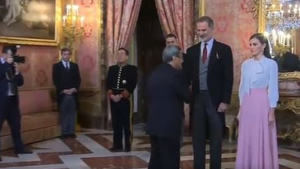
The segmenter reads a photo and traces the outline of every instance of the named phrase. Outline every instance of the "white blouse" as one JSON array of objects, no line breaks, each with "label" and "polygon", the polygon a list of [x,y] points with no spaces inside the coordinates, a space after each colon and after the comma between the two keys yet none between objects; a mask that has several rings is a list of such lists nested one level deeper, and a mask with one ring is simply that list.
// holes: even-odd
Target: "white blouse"
[{"label": "white blouse", "polygon": [[256,60],[252,58],[247,60],[243,62],[241,70],[241,80],[239,90],[239,95],[240,105],[242,104],[244,95],[249,94],[250,89],[253,88],[267,88],[268,90],[268,96],[270,104],[270,108],[271,106],[273,108],[277,106],[277,102],[279,98],[278,87],[278,68],[277,64],[274,60],[264,57],[259,60]]}]

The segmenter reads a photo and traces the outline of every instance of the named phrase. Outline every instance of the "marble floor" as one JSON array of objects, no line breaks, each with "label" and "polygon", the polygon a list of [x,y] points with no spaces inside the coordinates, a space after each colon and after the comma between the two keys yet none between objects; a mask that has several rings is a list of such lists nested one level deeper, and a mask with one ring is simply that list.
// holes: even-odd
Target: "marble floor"
[{"label": "marble floor", "polygon": [[[78,134],[76,139],[64,139],[64,140],[57,138],[29,145],[35,153],[16,156],[13,152],[13,150],[7,150],[2,153],[2,162],[0,162],[0,168],[19,169],[146,169],[150,154],[149,152],[150,148],[149,139],[140,128],[136,127],[134,134],[133,147],[130,153],[122,152],[113,153],[107,149],[112,146],[112,131],[96,130],[91,129],[87,130],[83,130]],[[300,169],[300,152],[279,147],[280,169]],[[184,139],[184,144],[181,150],[181,169],[193,169],[193,165],[192,144],[191,137],[187,136]],[[225,169],[233,169],[234,167],[236,152],[236,144],[224,141],[222,160],[222,167]],[[209,156],[207,151],[207,165],[209,162]]]}]

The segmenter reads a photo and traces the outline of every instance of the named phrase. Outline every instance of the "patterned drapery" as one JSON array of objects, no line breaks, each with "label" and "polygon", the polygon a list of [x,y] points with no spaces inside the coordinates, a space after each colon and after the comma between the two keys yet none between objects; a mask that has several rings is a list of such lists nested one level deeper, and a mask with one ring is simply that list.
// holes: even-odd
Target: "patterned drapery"
[{"label": "patterned drapery", "polygon": [[121,47],[127,47],[128,44],[133,33],[134,32],[139,13],[142,1],[143,0],[110,0],[106,2],[107,4],[107,24],[106,28],[107,56],[107,64],[110,65],[115,64],[115,52]]},{"label": "patterned drapery", "polygon": [[192,0],[155,0],[158,13],[160,21],[164,34],[172,33],[176,35],[177,35],[179,42],[180,46],[182,47],[184,51],[193,44],[194,31],[193,27],[194,3]]}]

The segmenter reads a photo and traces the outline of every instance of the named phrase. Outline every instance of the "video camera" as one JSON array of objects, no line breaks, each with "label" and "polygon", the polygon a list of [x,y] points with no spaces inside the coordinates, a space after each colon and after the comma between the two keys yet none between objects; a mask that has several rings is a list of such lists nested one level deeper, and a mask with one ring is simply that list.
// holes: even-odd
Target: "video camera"
[{"label": "video camera", "polygon": [[7,45],[3,46],[3,48],[2,52],[4,53],[8,50],[11,50],[13,58],[13,61],[16,63],[25,63],[26,59],[25,60],[25,56],[21,56],[16,54],[17,53],[17,49],[21,47],[20,45]]}]

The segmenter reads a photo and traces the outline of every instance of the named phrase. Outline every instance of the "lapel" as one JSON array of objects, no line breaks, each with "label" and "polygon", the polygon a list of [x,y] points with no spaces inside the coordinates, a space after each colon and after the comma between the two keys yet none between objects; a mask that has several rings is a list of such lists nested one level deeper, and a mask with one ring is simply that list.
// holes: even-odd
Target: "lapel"
[{"label": "lapel", "polygon": [[214,64],[219,58],[217,58],[217,56],[219,57],[217,51],[217,43],[215,39],[213,42],[213,45],[210,53],[208,67],[208,71],[210,71]]},{"label": "lapel", "polygon": [[200,55],[201,49],[201,42],[199,42],[196,47],[196,53],[195,51],[194,59],[192,59],[196,62],[193,64],[195,64],[194,68],[196,69],[197,75],[199,74],[200,62],[201,53]]}]

